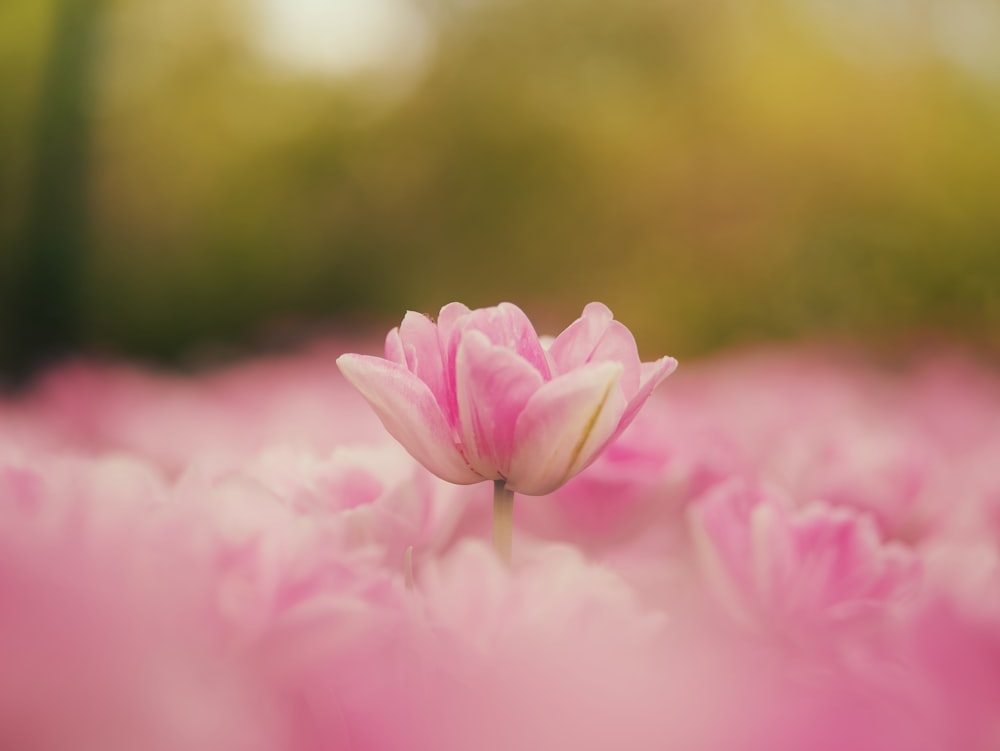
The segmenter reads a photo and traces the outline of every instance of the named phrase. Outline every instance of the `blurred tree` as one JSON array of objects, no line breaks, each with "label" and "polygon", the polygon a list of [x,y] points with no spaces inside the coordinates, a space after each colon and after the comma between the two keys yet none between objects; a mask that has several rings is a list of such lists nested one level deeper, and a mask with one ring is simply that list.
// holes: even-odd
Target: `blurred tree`
[{"label": "blurred tree", "polygon": [[46,67],[39,95],[39,107],[32,152],[34,164],[29,177],[21,239],[16,248],[12,265],[16,284],[10,296],[11,318],[17,322],[10,337],[9,360],[14,376],[24,376],[35,367],[78,345],[79,289],[87,233],[88,163],[93,99],[91,87],[97,52],[96,33],[103,3],[97,0],[57,0],[54,7],[53,24]]}]

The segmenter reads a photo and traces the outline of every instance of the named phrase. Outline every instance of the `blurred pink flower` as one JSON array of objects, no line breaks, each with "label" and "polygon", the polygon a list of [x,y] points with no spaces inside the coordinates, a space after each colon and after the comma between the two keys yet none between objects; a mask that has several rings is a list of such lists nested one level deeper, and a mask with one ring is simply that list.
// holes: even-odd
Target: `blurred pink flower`
[{"label": "blurred pink flower", "polygon": [[459,302],[443,307],[437,322],[412,311],[386,336],[385,359],[355,354],[342,355],[337,362],[345,376],[369,402],[389,432],[419,461],[443,479],[461,484],[504,479],[511,490],[530,495],[547,495],[583,469],[630,423],[658,383],[674,370],[677,361],[669,357],[641,364],[632,334],[601,303],[589,303],[581,316],[545,348],[524,312],[511,303],[471,311]]},{"label": "blurred pink flower", "polygon": [[252,478],[273,492],[284,505],[313,520],[329,520],[339,531],[340,544],[346,548],[373,545],[381,549],[393,569],[402,572],[407,548],[417,557],[440,550],[449,542],[463,507],[452,498],[459,489],[432,475],[394,442],[376,446],[339,446],[326,456],[320,456],[308,451],[284,447],[267,450],[230,474]]},{"label": "blurred pink flower", "polygon": [[[659,660],[665,618],[643,607],[623,580],[589,563],[570,548],[548,546],[507,569],[483,543],[466,541],[420,570],[409,607],[398,611],[399,628],[374,635],[370,649],[333,653],[328,663],[317,662],[316,683],[304,694],[322,722],[340,724],[333,706],[340,706],[355,748],[396,751],[424,749],[438,751],[532,749],[658,749],[663,747],[664,687],[677,668]],[[331,732],[319,725],[322,736],[343,734],[338,726]]]},{"label": "blurred pink flower", "polygon": [[36,458],[29,461],[0,461],[0,677],[0,748],[45,751],[147,749],[151,751],[185,748],[194,751],[271,751],[281,747],[279,721],[269,707],[266,685],[251,683],[230,650],[213,648],[190,595],[199,588],[213,588],[216,584],[185,550],[185,539],[166,533],[171,526],[160,523],[172,510],[155,470],[131,459]]},{"label": "blurred pink flower", "polygon": [[872,517],[848,508],[834,507],[818,502],[796,509],[786,498],[743,483],[730,483],[717,488],[693,505],[689,513],[694,541],[701,567],[723,605],[740,620],[788,637],[796,633],[819,641],[824,627],[848,623],[914,591],[919,565],[911,552],[898,543],[882,543]]},{"label": "blurred pink flower", "polygon": [[235,463],[276,445],[290,445],[324,452],[346,443],[389,441],[377,419],[344,380],[330,377],[336,359],[348,343],[328,342],[291,354],[270,356],[207,370],[195,377],[137,367],[124,363],[74,362],[48,372],[27,392],[10,401],[0,397],[0,450],[7,446],[34,451],[71,451],[94,456],[113,450],[144,458],[175,476],[195,462]]},{"label": "blurred pink flower", "polygon": [[945,592],[935,593],[916,617],[907,639],[911,678],[920,695],[919,710],[921,721],[938,744],[936,748],[962,749],[966,751],[993,751],[1000,746],[1000,646],[1000,622],[996,610],[1000,582],[994,570],[989,593],[984,598],[992,601],[985,607],[973,607],[954,600]]}]

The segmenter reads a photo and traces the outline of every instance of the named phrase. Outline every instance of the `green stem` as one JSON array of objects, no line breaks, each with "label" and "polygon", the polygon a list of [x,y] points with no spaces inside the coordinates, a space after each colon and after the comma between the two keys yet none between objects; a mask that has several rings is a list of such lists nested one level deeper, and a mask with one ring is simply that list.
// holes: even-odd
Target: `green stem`
[{"label": "green stem", "polygon": [[413,557],[413,545],[406,547],[404,558],[404,578],[405,588],[408,590],[414,590]]},{"label": "green stem", "polygon": [[502,561],[509,566],[511,562],[513,519],[514,492],[507,488],[504,480],[495,480],[494,485],[493,518],[493,546]]}]

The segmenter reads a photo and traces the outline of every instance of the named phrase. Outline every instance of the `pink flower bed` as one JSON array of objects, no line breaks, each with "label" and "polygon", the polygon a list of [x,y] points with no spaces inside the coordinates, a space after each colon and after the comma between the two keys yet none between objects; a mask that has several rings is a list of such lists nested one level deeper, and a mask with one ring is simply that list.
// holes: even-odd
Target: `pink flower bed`
[{"label": "pink flower bed", "polygon": [[[564,465],[578,474],[549,495],[516,497],[513,562],[508,569],[489,546],[491,484],[452,485],[433,475],[394,441],[334,364],[344,348],[332,342],[296,356],[267,359],[188,378],[118,366],[76,364],[48,373],[26,393],[0,402],[0,749],[7,751],[392,751],[680,749],[758,751],[994,751],[1000,747],[1000,377],[962,358],[929,357],[889,374],[832,351],[756,352],[681,365],[603,452]],[[507,445],[482,447],[473,471],[488,479],[512,466]],[[472,371],[502,357],[477,333]],[[554,482],[525,470],[524,486],[546,492]],[[560,376],[532,380],[529,397]]]}]

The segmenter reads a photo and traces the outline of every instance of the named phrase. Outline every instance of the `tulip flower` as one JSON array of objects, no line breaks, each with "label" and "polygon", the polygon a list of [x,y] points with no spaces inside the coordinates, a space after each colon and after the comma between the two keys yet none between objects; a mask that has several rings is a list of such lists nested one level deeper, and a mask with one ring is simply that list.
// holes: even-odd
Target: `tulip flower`
[{"label": "tulip flower", "polygon": [[506,538],[513,492],[544,496],[587,467],[630,422],[658,384],[677,367],[671,357],[641,364],[633,336],[602,303],[589,303],[581,317],[547,345],[543,344],[526,315],[512,303],[474,310],[456,302],[442,308],[436,324],[424,315],[408,311],[400,326],[387,334],[384,358],[345,353],[336,361],[345,377],[368,401],[386,428],[417,460],[442,479],[463,485],[493,479],[496,491],[494,533]]},{"label": "tulip flower", "polygon": [[885,542],[880,538],[874,518],[850,508],[814,501],[797,508],[781,493],[735,480],[717,486],[689,508],[689,517],[696,554],[713,594],[739,623],[780,633],[786,641],[807,639],[819,644],[830,640],[825,631],[878,620],[894,604],[912,596],[920,575],[920,565],[910,549],[897,542]]}]

